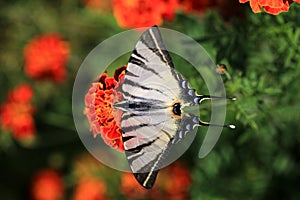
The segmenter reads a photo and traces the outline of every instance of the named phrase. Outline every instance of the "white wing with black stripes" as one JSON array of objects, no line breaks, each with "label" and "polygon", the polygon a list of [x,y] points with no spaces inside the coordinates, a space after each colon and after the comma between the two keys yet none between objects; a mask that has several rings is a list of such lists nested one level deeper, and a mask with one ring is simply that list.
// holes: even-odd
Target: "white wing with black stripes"
[{"label": "white wing with black stripes", "polygon": [[[181,75],[174,70],[172,60],[164,45],[158,28],[154,26],[143,33],[136,46],[129,60],[123,84],[121,89],[123,94],[123,101],[117,105],[123,110],[121,122],[122,136],[126,155],[131,169],[139,183],[146,188],[152,188],[158,171],[162,166],[171,148],[179,139],[184,137],[186,131],[193,128],[193,126],[198,125],[198,118],[188,115],[181,115],[181,106],[187,104],[192,105],[196,96],[193,89],[189,89],[187,81],[184,80]],[[183,121],[184,123],[183,127],[181,126]]]},{"label": "white wing with black stripes", "polygon": [[115,103],[114,107],[123,110],[121,121],[122,137],[126,155],[129,165],[137,180],[142,186],[148,189],[152,187],[155,181],[158,172],[161,167],[165,166],[170,156],[169,152],[173,150],[179,150],[174,146],[185,137],[187,133],[193,130],[195,126],[207,126],[211,125],[216,126],[222,126],[234,129],[234,125],[226,125],[210,124],[206,122],[202,122],[199,117],[183,111],[183,107],[198,105],[202,100],[215,98],[218,99],[225,97],[215,97],[207,95],[197,95],[194,90],[190,88],[188,82],[174,69],[172,60],[163,43],[158,27],[154,26],[143,33],[138,41],[134,50],[129,60],[124,78],[124,83],[120,86],[123,97],[122,102]]}]

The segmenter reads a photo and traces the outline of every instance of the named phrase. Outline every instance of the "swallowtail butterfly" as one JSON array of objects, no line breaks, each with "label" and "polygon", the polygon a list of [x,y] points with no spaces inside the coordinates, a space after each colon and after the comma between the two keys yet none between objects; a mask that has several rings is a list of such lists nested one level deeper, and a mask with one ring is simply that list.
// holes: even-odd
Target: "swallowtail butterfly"
[{"label": "swallowtail butterfly", "polygon": [[[121,109],[123,112],[121,120],[122,137],[126,156],[130,167],[137,181],[145,188],[150,189],[154,184],[157,174],[173,145],[185,137],[185,134],[196,126],[211,126],[209,125],[222,126],[201,121],[198,116],[183,112],[182,108],[186,106],[192,106],[200,104],[204,99],[220,98],[224,97],[214,97],[207,95],[197,95],[194,89],[190,88],[188,81],[183,78],[182,75],[175,71],[172,60],[163,43],[159,30],[157,26],[153,26],[145,31],[141,36],[136,45],[130,57],[124,78],[124,83],[120,86],[123,96],[123,100],[115,104],[115,108]],[[234,128],[234,125],[225,125],[223,127]]]}]

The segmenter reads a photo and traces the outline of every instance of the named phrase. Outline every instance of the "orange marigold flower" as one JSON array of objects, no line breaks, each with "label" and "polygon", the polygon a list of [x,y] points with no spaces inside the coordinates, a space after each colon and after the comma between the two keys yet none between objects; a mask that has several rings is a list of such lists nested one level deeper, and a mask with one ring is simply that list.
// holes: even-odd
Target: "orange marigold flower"
[{"label": "orange marigold flower", "polygon": [[147,190],[140,186],[133,175],[129,173],[124,173],[121,178],[121,182],[120,189],[121,193],[129,199],[179,199],[177,200],[185,199],[189,199],[189,188],[191,184],[191,177],[189,172],[187,168],[182,164],[177,162],[161,170],[158,175],[156,182],[151,190]]},{"label": "orange marigold flower", "polygon": [[2,129],[12,132],[14,138],[19,140],[28,139],[32,138],[35,134],[35,125],[34,120],[32,116],[34,112],[34,108],[31,103],[32,95],[33,97],[33,92],[32,88],[28,85],[24,85],[17,87],[12,91],[8,93],[6,102],[3,103],[0,108],[0,121]]},{"label": "orange marigold flower", "polygon": [[197,15],[199,15],[203,14],[206,10],[211,9],[217,9],[221,16],[226,20],[233,16],[243,17],[244,16],[244,12],[241,8],[240,4],[236,1],[222,0],[200,0],[202,1],[196,0],[181,0],[180,7],[181,10],[188,13],[193,13]]},{"label": "orange marigold flower", "polygon": [[113,109],[113,105],[114,101],[122,99],[122,95],[118,95],[115,90],[116,86],[120,83],[125,73],[126,66],[124,66],[119,69],[115,71],[114,77],[110,77],[105,73],[100,76],[97,82],[93,83],[91,87],[85,97],[85,106],[84,113],[87,117],[89,121],[90,125],[90,130],[93,131],[95,137],[99,134],[101,135],[105,143],[114,148],[121,151],[124,151],[124,147],[122,141],[120,125],[120,121],[121,111],[115,110]]},{"label": "orange marigold flower", "polygon": [[276,15],[282,12],[288,12],[289,8],[289,5],[294,2],[296,2],[300,3],[300,1],[298,0],[239,0],[240,3],[245,3],[249,1],[250,1],[250,5],[252,10],[254,13],[258,13],[262,11],[262,8],[264,8],[264,11],[267,13],[271,14]]},{"label": "orange marigold flower", "polygon": [[193,12],[197,14],[201,14],[205,10],[216,5],[216,1],[214,0],[200,0],[202,1],[196,0],[182,0],[181,5],[181,9],[186,12]]},{"label": "orange marigold flower", "polygon": [[174,13],[178,5],[178,0],[132,0],[126,1],[118,0],[114,0],[113,4],[113,8],[114,14],[120,26],[126,28],[132,28],[147,27],[155,25],[161,25],[164,19],[168,20],[172,20],[174,17]]},{"label": "orange marigold flower", "polygon": [[162,0],[161,7],[162,5],[162,15],[163,19],[164,19],[168,21],[170,21],[174,19],[175,15],[175,10],[178,8],[179,4],[178,0]]},{"label": "orange marigold flower", "polygon": [[65,192],[63,180],[59,173],[51,169],[46,169],[40,171],[35,174],[32,180],[32,182],[31,193],[34,200],[57,200],[61,199],[64,195],[64,190]]},{"label": "orange marigold flower", "polygon": [[25,73],[30,77],[34,79],[40,80],[47,79],[52,79],[57,82],[61,82],[65,79],[66,73],[65,65],[67,60],[69,56],[69,44],[62,40],[61,36],[57,34],[47,34],[45,35],[39,36],[35,38],[27,44],[24,50],[25,67]]},{"label": "orange marigold flower", "polygon": [[80,180],[75,190],[73,198],[75,200],[104,200],[106,199],[105,196],[106,187],[104,183],[100,180],[95,178],[86,178],[88,179],[84,179]]},{"label": "orange marigold flower", "polygon": [[163,185],[164,191],[165,189],[167,199],[179,199],[177,200],[185,199],[189,199],[189,188],[191,184],[192,183],[190,174],[187,168],[181,163],[176,162],[168,167],[164,170],[162,171],[160,179],[164,183],[157,183]]},{"label": "orange marigold flower", "polygon": [[26,84],[22,85],[21,85],[16,88],[8,94],[8,98],[11,102],[12,101],[23,103],[30,102],[33,96],[33,91],[31,86]]},{"label": "orange marigold flower", "polygon": [[19,121],[13,126],[12,130],[13,134],[16,139],[29,139],[35,135],[35,125],[34,120],[31,114],[23,114],[19,116],[14,120]]},{"label": "orange marigold flower", "polygon": [[158,189],[156,185],[150,190],[147,190],[145,189],[141,186],[139,184],[136,180],[133,174],[129,173],[123,173],[121,177],[121,179],[120,192],[128,199],[136,200],[141,199],[164,199],[163,196],[162,192]]}]

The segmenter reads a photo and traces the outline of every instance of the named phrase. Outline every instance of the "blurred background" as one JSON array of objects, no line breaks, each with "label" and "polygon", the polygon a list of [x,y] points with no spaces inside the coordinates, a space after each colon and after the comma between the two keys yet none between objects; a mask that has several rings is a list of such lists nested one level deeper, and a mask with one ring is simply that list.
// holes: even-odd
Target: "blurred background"
[{"label": "blurred background", "polygon": [[[0,1],[0,106],[0,199],[34,199],[38,200],[81,199],[93,200],[110,199],[300,199],[300,173],[299,169],[300,155],[300,103],[300,6],[298,0],[251,1],[239,0],[147,0],[111,1],[100,0],[8,1]],[[228,105],[226,121],[237,125],[235,130],[225,130],[212,152],[203,159],[195,159],[207,128],[199,127],[197,136],[188,151],[176,162],[160,171],[154,189],[148,191],[139,186],[131,174],[119,172],[103,165],[92,157],[83,146],[76,131],[72,116],[72,90],[77,71],[84,59],[92,49],[104,40],[127,29],[150,26],[155,25],[179,31],[193,38],[203,46],[216,63],[224,63],[228,70],[218,72],[222,75],[228,96],[235,96],[239,100]],[[207,93],[202,79],[191,71],[184,69],[188,80],[194,85],[199,94]],[[126,64],[128,57],[111,67],[118,68]],[[179,70],[183,59],[174,59],[175,66]],[[204,118],[209,119],[209,112],[203,111]],[[113,71],[108,74],[113,77]]]}]

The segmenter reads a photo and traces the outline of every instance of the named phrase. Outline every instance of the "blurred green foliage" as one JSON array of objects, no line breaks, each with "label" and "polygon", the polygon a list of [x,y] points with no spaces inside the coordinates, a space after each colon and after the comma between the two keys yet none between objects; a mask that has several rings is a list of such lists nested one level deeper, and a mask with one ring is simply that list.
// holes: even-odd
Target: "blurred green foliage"
[{"label": "blurred green foliage", "polygon": [[[228,120],[238,122],[235,134],[224,133],[215,150],[204,160],[197,162],[194,172],[197,184],[193,185],[207,195],[203,199],[299,199],[300,195],[298,191],[299,185],[299,164],[300,152],[299,143],[300,139],[299,130],[299,107],[300,89],[299,85],[300,61],[300,22],[299,18],[300,6],[295,3],[289,12],[276,16],[265,14],[252,14],[247,13],[247,17],[243,19],[233,19],[230,24],[226,23],[215,13],[208,14],[205,18],[205,33],[208,37],[199,37],[198,41],[202,41],[211,44],[215,52],[216,63],[222,62],[228,64],[232,80],[225,80],[227,95],[236,96],[238,101],[228,106]],[[194,197],[198,196],[196,191]]]},{"label": "blurred green foliage", "polygon": [[[183,156],[181,160],[189,164],[193,180],[190,192],[191,199],[300,199],[299,183],[300,177],[300,124],[300,20],[300,4],[293,3],[289,12],[274,16],[266,14],[254,14],[249,10],[245,10],[245,18],[232,18],[225,22],[216,11],[210,11],[200,17],[178,13],[174,21],[165,23],[164,27],[177,30],[194,38],[205,47],[216,63],[223,63],[227,65],[230,80],[224,76],[224,82],[228,96],[236,96],[238,100],[229,104],[227,108],[227,121],[234,123],[237,127],[235,131],[225,130],[213,151],[204,159],[196,158],[206,129],[200,128],[199,133],[189,150]],[[56,1],[0,1],[0,85],[1,89],[0,100],[4,101],[8,90],[21,83],[28,82],[32,84],[35,90],[34,104],[37,108],[36,123],[38,132],[37,141],[33,146],[25,146],[13,140],[10,136],[0,133],[0,195],[1,199],[27,199],[31,176],[38,169],[52,167],[64,172],[64,178],[70,181],[68,191],[71,195],[73,188],[71,174],[73,159],[80,153],[86,151],[78,137],[72,120],[71,99],[73,82],[81,63],[89,52],[103,40],[124,30],[117,25],[112,13],[100,13],[87,9],[78,1]],[[61,33],[71,45],[71,57],[68,63],[68,78],[61,86],[47,82],[41,83],[27,78],[23,71],[23,49],[27,42],[35,36],[51,32]],[[109,188],[109,193],[112,198],[124,198],[118,192],[118,173],[110,169],[111,181],[107,180],[115,188]],[[201,82],[200,78],[191,74],[187,78],[193,83]],[[204,91],[206,86],[199,86],[198,91]],[[175,65],[180,69],[180,60]]]}]

